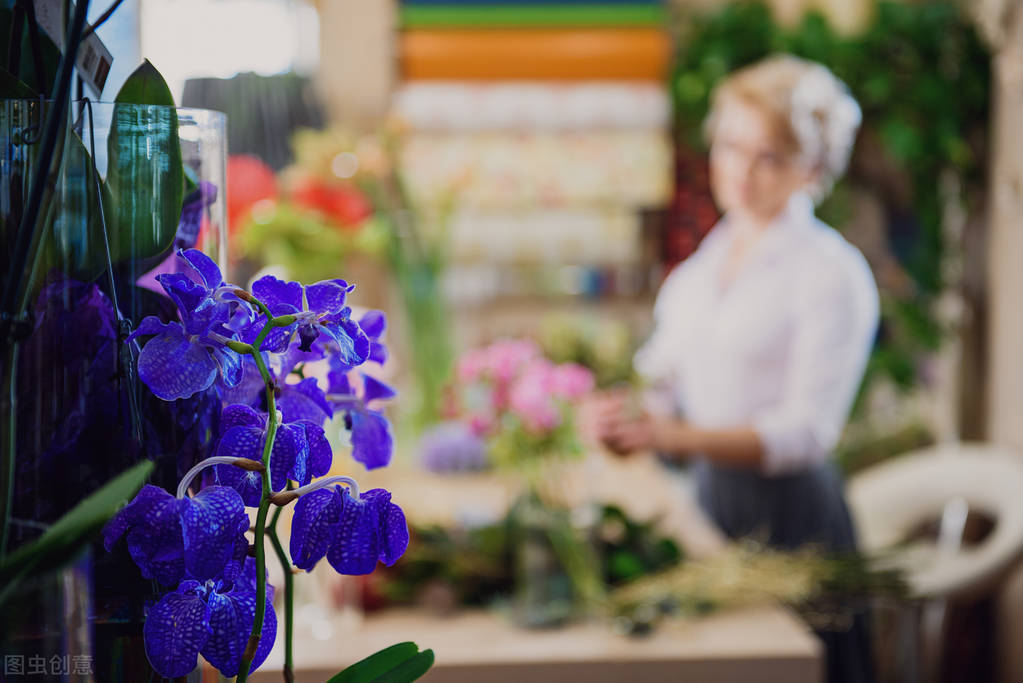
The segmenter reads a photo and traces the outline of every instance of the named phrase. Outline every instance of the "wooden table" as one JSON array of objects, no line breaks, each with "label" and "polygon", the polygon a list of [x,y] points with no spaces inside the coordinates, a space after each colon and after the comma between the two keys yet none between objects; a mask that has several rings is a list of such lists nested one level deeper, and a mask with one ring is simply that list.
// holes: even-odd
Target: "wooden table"
[{"label": "wooden table", "polygon": [[[816,683],[822,680],[822,651],[818,640],[795,615],[778,605],[718,613],[696,619],[672,619],[661,622],[653,633],[641,638],[616,635],[607,622],[584,623],[553,630],[526,630],[515,627],[497,613],[467,610],[445,618],[414,610],[391,610],[362,619],[333,615],[320,627],[331,635],[319,641],[299,612],[295,641],[296,681],[322,682],[345,666],[396,642],[411,640],[436,652],[436,665],[423,680],[434,683],[580,681],[585,683],[679,681]],[[563,480],[567,496],[619,504],[637,519],[657,518],[659,528],[675,537],[691,556],[706,556],[722,548],[723,540],[682,487],[651,458],[619,460],[595,453]],[[501,515],[513,493],[507,481],[478,476],[437,476],[398,467],[358,476],[363,489],[384,486],[416,522],[450,522],[468,515]],[[282,641],[280,633],[274,651],[251,681],[281,681]],[[315,575],[298,577],[296,583],[316,580]]]},{"label": "wooden table", "polygon": [[[298,632],[295,644],[296,682],[322,683],[344,666],[396,642],[408,640],[435,651],[436,665],[422,680],[432,683],[584,681],[588,683],[680,681],[726,683],[808,683],[821,681],[820,644],[793,615],[775,606],[714,614],[694,620],[671,619],[643,638],[616,635],[607,623],[578,624],[554,630],[525,630],[514,626],[499,615],[481,611],[467,611],[442,619],[411,610],[394,610],[371,616],[359,627],[338,625],[331,640],[318,640]],[[278,643],[265,664],[249,680],[261,682],[281,681],[282,639]]]}]

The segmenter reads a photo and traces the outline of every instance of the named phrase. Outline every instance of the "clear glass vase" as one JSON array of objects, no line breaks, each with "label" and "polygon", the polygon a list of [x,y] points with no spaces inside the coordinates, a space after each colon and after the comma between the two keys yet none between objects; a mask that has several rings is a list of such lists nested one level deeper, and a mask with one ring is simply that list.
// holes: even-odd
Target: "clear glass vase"
[{"label": "clear glass vase", "polygon": [[[152,483],[172,489],[179,476],[213,448],[220,403],[214,394],[163,403],[141,387],[135,374],[139,345],[126,337],[144,316],[174,319],[174,307],[157,283],[156,275],[181,271],[175,250],[195,246],[226,266],[225,220],[226,116],[215,112],[155,106],[73,102],[45,181],[36,221],[29,214],[31,185],[40,177],[42,139],[49,103],[29,100],[0,100],[0,240],[5,245],[0,264],[5,294],[2,360],[0,504],[4,525],[3,552],[10,552],[35,539],[76,504],[135,463],[147,458],[155,463]],[[44,673],[52,680],[142,681],[158,678],[150,669],[142,645],[142,620],[159,587],[141,577],[123,544],[109,554],[97,540],[70,568],[23,578],[0,602],[0,651],[22,665],[26,675]],[[45,660],[45,671],[29,669]]]}]

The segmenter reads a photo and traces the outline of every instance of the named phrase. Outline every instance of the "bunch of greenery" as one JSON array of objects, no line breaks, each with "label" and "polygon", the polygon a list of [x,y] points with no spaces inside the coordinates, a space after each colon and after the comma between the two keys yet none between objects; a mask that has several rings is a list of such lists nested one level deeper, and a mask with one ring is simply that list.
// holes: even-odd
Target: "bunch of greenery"
[{"label": "bunch of greenery", "polygon": [[[382,590],[387,599],[403,603],[414,602],[421,597],[428,586],[439,584],[449,591],[455,604],[467,606],[489,606],[507,599],[514,590],[514,544],[519,534],[517,517],[510,511],[505,518],[495,523],[473,528],[447,528],[439,526],[413,527],[414,540],[406,554],[393,568],[380,570],[380,574],[386,577]],[[603,505],[598,508],[597,522],[592,529],[592,543],[599,563],[599,574],[606,588],[615,588],[676,565],[683,560],[683,554],[675,541],[658,531],[656,520],[643,522],[632,519],[619,506]]]}]

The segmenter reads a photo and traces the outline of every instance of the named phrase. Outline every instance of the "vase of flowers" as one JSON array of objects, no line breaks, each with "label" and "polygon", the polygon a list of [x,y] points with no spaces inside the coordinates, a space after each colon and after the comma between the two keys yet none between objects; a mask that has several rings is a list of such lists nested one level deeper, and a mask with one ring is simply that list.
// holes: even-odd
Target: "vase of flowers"
[{"label": "vase of flowers", "polygon": [[517,489],[509,518],[514,547],[515,571],[513,617],[517,623],[529,627],[552,626],[595,607],[602,600],[603,586],[587,530],[576,523],[578,512],[565,500],[557,483],[560,469],[583,455],[575,430],[574,407],[595,386],[592,372],[574,363],[555,364],[546,358],[537,344],[522,340],[498,340],[489,346],[467,352],[458,361],[456,371],[458,392],[451,410],[484,445],[492,467],[509,474]]}]

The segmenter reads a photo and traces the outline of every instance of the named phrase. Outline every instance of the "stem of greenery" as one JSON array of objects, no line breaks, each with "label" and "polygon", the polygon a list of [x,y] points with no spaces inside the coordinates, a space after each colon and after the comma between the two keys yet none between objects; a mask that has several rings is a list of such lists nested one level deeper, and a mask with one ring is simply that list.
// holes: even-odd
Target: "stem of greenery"
[{"label": "stem of greenery", "polygon": [[291,564],[285,552],[277,532],[277,523],[284,507],[277,507],[271,521],[268,534],[282,568],[284,577],[284,601],[285,605],[284,628],[285,659],[283,671],[283,676],[286,683],[294,683],[293,662],[293,627],[294,621],[293,616],[294,608],[293,589],[294,577]]}]

